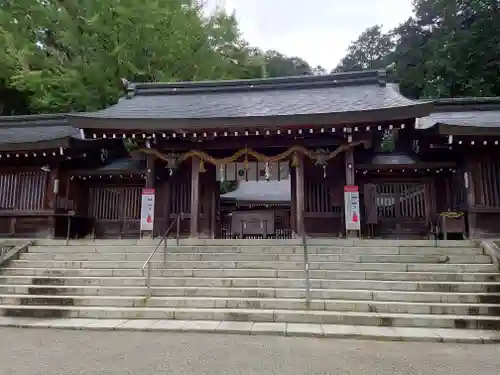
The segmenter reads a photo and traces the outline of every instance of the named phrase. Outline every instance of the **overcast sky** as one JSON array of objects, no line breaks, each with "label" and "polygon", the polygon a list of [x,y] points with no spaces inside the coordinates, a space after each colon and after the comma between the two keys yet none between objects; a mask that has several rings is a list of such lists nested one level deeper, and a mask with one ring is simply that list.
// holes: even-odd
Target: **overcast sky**
[{"label": "overcast sky", "polygon": [[244,38],[252,44],[265,50],[272,49],[288,55],[301,57],[308,61],[312,66],[321,65],[329,70],[335,67],[344,54],[350,42],[356,39],[358,35],[368,27],[377,24],[382,24],[385,29],[390,29],[408,18],[411,14],[411,0],[207,0],[210,5],[217,3],[224,6],[230,12],[235,10]]}]

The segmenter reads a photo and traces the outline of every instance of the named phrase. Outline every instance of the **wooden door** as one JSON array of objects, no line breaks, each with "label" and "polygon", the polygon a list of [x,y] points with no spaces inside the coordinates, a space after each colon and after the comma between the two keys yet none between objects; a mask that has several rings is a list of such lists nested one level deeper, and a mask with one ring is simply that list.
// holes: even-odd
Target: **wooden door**
[{"label": "wooden door", "polygon": [[417,182],[381,182],[383,183],[366,184],[364,193],[365,217],[366,223],[374,227],[373,234],[380,237],[410,237],[408,238],[426,236],[428,231],[428,204],[425,202],[432,199],[426,197],[430,192],[425,183]]}]

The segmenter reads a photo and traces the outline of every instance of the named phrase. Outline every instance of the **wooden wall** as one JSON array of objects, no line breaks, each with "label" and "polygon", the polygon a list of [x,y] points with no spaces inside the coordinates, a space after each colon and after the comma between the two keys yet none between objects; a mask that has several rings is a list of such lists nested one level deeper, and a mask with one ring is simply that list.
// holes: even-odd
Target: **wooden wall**
[{"label": "wooden wall", "polygon": [[480,155],[482,156],[471,157],[467,164],[468,195],[469,215],[468,214],[469,228],[471,237],[500,237],[500,156],[494,155]]},{"label": "wooden wall", "polygon": [[[341,236],[344,231],[343,226],[343,187],[345,184],[345,173],[343,169],[344,163],[343,157],[339,157],[332,162],[328,164],[325,177],[325,170],[320,166],[315,165],[308,159],[304,159],[304,221],[306,234],[312,236]],[[292,199],[292,213],[295,213],[295,199]],[[293,196],[296,189],[292,188]],[[292,182],[296,182],[293,178]]]},{"label": "wooden wall", "polygon": [[52,185],[51,174],[40,170],[38,167],[18,168],[11,168],[7,167],[0,170],[0,235],[12,237],[50,237],[54,235],[55,225],[55,219],[49,215],[51,209],[50,204],[55,204],[48,193],[52,191]]},{"label": "wooden wall", "polygon": [[117,180],[106,182],[95,181],[87,183],[88,195],[88,207],[86,215],[90,218],[93,223],[94,234],[96,238],[138,238],[140,235],[140,223],[141,195],[143,184],[139,182],[126,182]]}]

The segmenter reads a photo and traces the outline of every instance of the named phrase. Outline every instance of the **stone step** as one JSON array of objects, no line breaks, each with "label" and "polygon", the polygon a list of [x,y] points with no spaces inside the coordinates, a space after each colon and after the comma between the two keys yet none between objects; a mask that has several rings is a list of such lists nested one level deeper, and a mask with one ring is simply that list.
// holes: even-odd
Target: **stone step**
[{"label": "stone step", "polygon": [[[310,287],[320,289],[359,289],[415,291],[442,292],[465,292],[500,291],[500,282],[455,282],[411,281],[363,280],[344,280],[310,279]],[[199,278],[151,277],[151,286],[227,287],[244,288],[252,287],[293,288],[305,288],[305,279],[259,278]],[[146,286],[146,277],[64,277],[42,276],[40,277],[0,277],[0,286],[41,284],[58,285],[76,285],[129,286]]]},{"label": "stone step", "polygon": [[456,303],[431,303],[409,302],[346,300],[314,300],[275,298],[244,298],[182,297],[152,297],[148,298],[133,296],[89,296],[67,295],[10,295],[0,294],[0,305],[33,305],[45,307],[60,306],[62,300],[64,305],[79,306],[132,307],[175,308],[210,308],[249,309],[312,310],[393,313],[416,314],[475,315],[496,315],[500,310],[500,304]]},{"label": "stone step", "polygon": [[[496,272],[485,273],[481,272],[464,273],[436,272],[391,272],[369,271],[322,271],[310,270],[310,277],[314,278],[354,280],[385,280],[418,281],[467,281],[471,282],[490,281],[500,281],[500,273]],[[241,277],[264,278],[304,278],[303,270],[240,270],[236,269],[222,270],[166,269],[152,269],[152,276],[161,277],[203,277],[207,278],[216,277],[236,278]],[[0,275],[9,276],[48,276],[46,275],[73,277],[140,277],[146,274],[140,269],[75,269],[53,268],[48,270],[43,268],[15,268],[7,267],[0,270]]]},{"label": "stone step", "polygon": [[[322,262],[343,262],[374,263],[378,262],[387,263],[446,263],[455,264],[478,263],[491,263],[491,257],[483,255],[382,255],[378,254],[366,255],[332,254],[311,254],[309,257],[309,263]],[[255,254],[233,253],[167,253],[167,262],[205,261],[216,262],[288,262],[299,263],[304,261],[304,256],[301,254]],[[45,260],[66,261],[140,261],[144,262],[149,256],[143,253],[26,253],[21,256],[21,260],[32,260],[41,261]],[[156,253],[151,260],[159,262],[163,260],[164,255],[160,253]]]},{"label": "stone step", "polygon": [[[364,289],[314,289],[310,291],[311,298],[337,300],[341,299],[350,300],[402,301],[407,302],[435,302],[458,303],[497,303],[500,293],[483,291],[473,292],[439,292],[417,291],[399,291]],[[239,287],[198,287],[178,286],[164,287],[156,286],[151,289],[152,296],[221,297],[244,298],[306,298],[305,288]],[[147,296],[147,289],[143,286],[132,286],[54,285],[2,285],[0,289],[0,293],[7,294],[22,294],[26,295],[47,294],[64,294],[94,296]]]},{"label": "stone step", "polygon": [[[352,270],[391,271],[438,272],[442,271],[449,272],[493,272],[497,271],[496,266],[492,264],[458,264],[406,263],[364,263],[342,262],[309,262],[309,270]],[[186,261],[184,262],[170,261],[166,263],[168,269],[252,269],[287,270],[298,270],[303,269],[304,265],[302,262],[253,262],[249,261],[233,262]],[[24,268],[28,267],[37,268],[71,268],[86,269],[93,268],[95,269],[104,268],[108,269],[123,268],[141,269],[145,262],[131,261],[124,261],[120,262],[108,261],[52,261],[16,260],[9,263],[12,268]],[[164,262],[151,262],[151,267],[156,269],[165,268]]]},{"label": "stone step", "polygon": [[[307,246],[308,254],[342,254],[365,255],[379,254],[382,255],[484,255],[482,248],[468,247],[369,247],[333,247]],[[184,253],[207,254],[215,253],[234,254],[290,254],[303,255],[303,247],[299,246],[208,246],[201,247],[183,246],[173,246],[167,248],[167,253]],[[132,253],[149,254],[156,248],[153,246],[118,246],[32,246],[28,249],[30,253],[54,253],[58,254],[77,253],[89,254],[90,253]],[[157,252],[162,253],[164,248],[160,248]]]},{"label": "stone step", "polygon": [[[439,270],[435,272],[398,272],[366,271],[310,270],[310,278],[356,280],[385,280],[430,281],[500,281],[500,275],[495,268],[489,272],[443,272]],[[152,277],[173,277],[236,278],[304,278],[304,270],[229,269],[152,269]],[[146,275],[145,271],[136,268],[108,269],[103,268],[99,269],[57,268],[17,268],[7,267],[0,270],[0,275],[7,276],[45,276],[88,277],[140,277]]]},{"label": "stone step", "polygon": [[[349,312],[307,310],[249,309],[209,309],[133,307],[111,307],[55,306],[44,309],[63,317],[126,319],[136,318],[151,319],[210,320],[272,322],[331,324],[407,327],[459,328],[466,329],[500,329],[500,317],[476,315],[407,314],[395,313]],[[41,306],[17,305],[2,305],[0,309],[0,315],[13,316],[23,316],[40,314],[44,310]]]},{"label": "stone step", "polygon": [[[468,240],[402,240],[392,239],[388,240],[358,239],[313,238],[309,238],[306,243],[310,246],[333,246],[340,247],[344,246],[363,247],[391,247],[395,246],[406,247],[478,247],[478,241]],[[282,239],[180,239],[179,246],[228,246],[232,247],[239,246],[302,246],[302,238],[298,239],[290,239],[286,240]],[[101,239],[97,240],[85,239],[69,240],[69,246],[149,246],[156,247],[161,239]],[[66,240],[41,239],[37,239],[35,244],[45,246],[66,246]],[[168,238],[168,246],[177,246],[177,240]]]}]

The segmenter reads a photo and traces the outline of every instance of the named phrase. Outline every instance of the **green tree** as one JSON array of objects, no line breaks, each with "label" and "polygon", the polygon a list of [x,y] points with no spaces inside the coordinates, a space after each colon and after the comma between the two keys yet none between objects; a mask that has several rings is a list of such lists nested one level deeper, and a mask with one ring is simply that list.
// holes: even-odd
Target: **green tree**
[{"label": "green tree", "polygon": [[[438,0],[414,0],[414,16],[402,23],[387,35],[381,34],[379,25],[369,28],[351,46],[346,56],[341,62],[336,70],[343,71],[391,66],[394,72],[394,76],[400,83],[401,90],[404,95],[416,98],[425,97],[495,96],[500,95],[500,30],[500,0],[478,0],[460,1]],[[392,48],[389,42],[395,43]]]},{"label": "green tree", "polygon": [[210,17],[204,16],[201,2],[189,0],[66,0],[5,0],[0,2],[0,36],[5,42],[1,60],[8,64],[7,85],[20,91],[30,93],[30,106],[37,111],[58,111],[93,110],[104,107],[116,101],[122,92],[120,78],[143,81],[165,81],[234,78],[239,75],[242,45],[234,17],[218,10]]},{"label": "green tree", "polygon": [[340,62],[333,72],[338,72],[355,71],[369,69],[376,69],[385,68],[389,63],[389,56],[393,49],[394,45],[390,34],[382,33],[382,25],[376,25],[366,29],[348,48],[346,56]]}]

